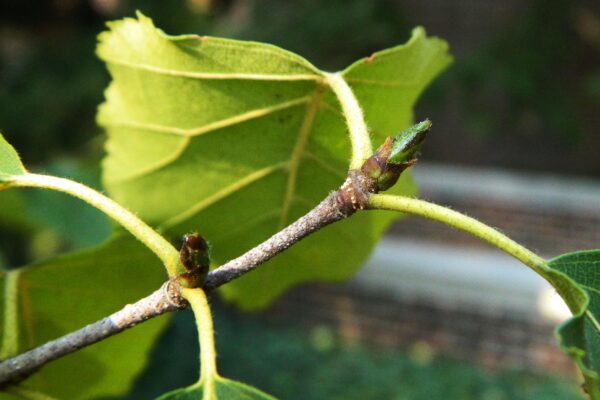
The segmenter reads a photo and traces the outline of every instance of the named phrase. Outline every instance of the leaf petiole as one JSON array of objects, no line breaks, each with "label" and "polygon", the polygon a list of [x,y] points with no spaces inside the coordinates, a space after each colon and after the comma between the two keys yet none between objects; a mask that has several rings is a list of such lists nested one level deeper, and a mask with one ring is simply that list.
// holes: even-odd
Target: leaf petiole
[{"label": "leaf petiole", "polygon": [[20,269],[15,269],[4,272],[5,276],[4,289],[4,302],[3,307],[4,315],[3,319],[4,329],[0,346],[0,361],[18,354],[19,344],[19,329],[18,290]]},{"label": "leaf petiole", "polygon": [[8,176],[4,179],[0,188],[13,187],[29,187],[49,189],[69,194],[86,202],[101,211],[121,225],[126,229],[158,256],[165,266],[170,277],[177,276],[185,271],[179,260],[179,252],[162,236],[131,212],[111,199],[92,189],[82,184],[63,178],[37,174],[25,173],[26,174]]},{"label": "leaf petiole", "polygon": [[548,277],[548,266],[546,260],[537,255],[518,243],[514,241],[495,229],[475,219],[450,209],[422,200],[400,196],[381,194],[374,194],[369,197],[369,204],[372,209],[388,210],[401,212],[420,216],[441,222],[452,227],[469,233],[493,245],[519,260],[540,275],[546,278]]},{"label": "leaf petiole", "polygon": [[191,289],[185,287],[182,291],[182,296],[189,302],[195,317],[198,330],[200,349],[200,361],[201,367],[200,378],[198,384],[203,386],[203,400],[211,400],[216,399],[216,385],[215,381],[219,377],[216,366],[216,354],[214,338],[214,330],[212,316],[209,304],[205,292],[199,288]]},{"label": "leaf petiole", "polygon": [[372,146],[367,126],[364,117],[363,112],[352,90],[340,73],[326,73],[326,78],[327,82],[337,97],[341,105],[348,127],[352,148],[352,157],[350,163],[350,169],[360,169],[365,160],[369,158],[373,153]]}]

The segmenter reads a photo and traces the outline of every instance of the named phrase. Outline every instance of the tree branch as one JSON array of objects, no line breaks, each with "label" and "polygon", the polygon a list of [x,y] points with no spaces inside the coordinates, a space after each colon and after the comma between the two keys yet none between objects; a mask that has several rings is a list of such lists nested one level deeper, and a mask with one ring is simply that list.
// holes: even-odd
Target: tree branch
[{"label": "tree branch", "polygon": [[290,225],[277,233],[262,243],[239,257],[224,264],[208,274],[204,286],[205,290],[211,290],[245,274],[267,261],[308,235],[334,222],[344,219],[353,214],[356,210],[366,208],[368,201],[368,193],[371,186],[371,180],[367,178],[359,171],[351,170],[343,186],[337,191],[332,193],[313,209]]},{"label": "tree branch", "polygon": [[[246,274],[312,233],[332,223],[347,218],[359,210],[368,208],[371,195],[391,187],[397,180],[403,170],[413,165],[416,161],[416,154],[431,125],[430,121],[424,121],[401,133],[394,138],[388,138],[375,154],[365,161],[360,170],[351,169],[344,184],[301,218],[249,251],[239,257],[228,262],[208,274],[202,289],[209,291]],[[173,277],[160,288],[150,295],[95,323],[0,363],[0,388],[23,380],[44,364],[121,332],[139,323],[167,312],[186,308],[188,304],[182,297],[182,289],[177,277]]]},{"label": "tree branch", "polygon": [[9,359],[0,363],[0,388],[23,380],[45,364],[87,346],[105,339],[147,320],[162,314],[184,308],[188,305],[180,295],[181,289],[175,279],[166,282],[155,292],[133,304],[128,305],[111,315],[71,333]]},{"label": "tree branch", "polygon": [[[126,306],[119,311],[92,324],[0,363],[0,387],[21,381],[33,373],[40,367],[49,362],[114,335],[134,326],[139,323],[168,312],[186,308],[188,303],[181,297],[181,287],[175,277],[167,282],[157,291],[133,304]],[[207,292],[249,272],[291,246],[303,238],[327,225],[350,216],[358,209],[366,208],[368,204],[368,193],[366,189],[370,187],[371,180],[359,171],[350,171],[347,179],[342,187],[333,193],[305,215],[261,244],[209,273],[203,287]]]}]

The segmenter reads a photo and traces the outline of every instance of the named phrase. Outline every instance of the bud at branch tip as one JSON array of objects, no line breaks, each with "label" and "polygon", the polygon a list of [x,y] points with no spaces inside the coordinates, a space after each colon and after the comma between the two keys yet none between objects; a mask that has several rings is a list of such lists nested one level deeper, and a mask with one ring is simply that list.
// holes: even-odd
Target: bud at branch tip
[{"label": "bud at branch tip", "polygon": [[396,183],[401,173],[406,169],[416,163],[416,157],[430,129],[432,124],[430,120],[426,119],[403,131],[394,137],[388,137],[375,153],[370,158],[366,160],[361,169],[364,174],[375,181],[375,187],[377,191],[387,190]]}]

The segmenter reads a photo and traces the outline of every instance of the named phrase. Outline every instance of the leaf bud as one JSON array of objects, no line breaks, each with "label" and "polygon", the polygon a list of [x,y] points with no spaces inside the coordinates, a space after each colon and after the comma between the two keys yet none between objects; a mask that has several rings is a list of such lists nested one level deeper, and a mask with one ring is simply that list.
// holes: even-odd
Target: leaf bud
[{"label": "leaf bud", "polygon": [[388,163],[397,164],[408,162],[415,158],[420,148],[430,129],[432,124],[430,120],[426,119],[403,131],[394,138],[392,148],[387,159]]},{"label": "leaf bud", "polygon": [[375,191],[382,191],[387,190],[395,184],[403,171],[416,163],[416,156],[431,126],[431,122],[427,119],[403,131],[393,138],[389,136],[373,155],[365,161],[361,169],[364,174],[375,181]]},{"label": "leaf bud", "polygon": [[184,235],[182,245],[180,249],[180,260],[182,264],[188,272],[181,275],[181,278],[187,281],[187,285],[190,287],[199,287],[204,281],[208,272],[210,264],[210,251],[209,244],[198,233],[195,232]]}]

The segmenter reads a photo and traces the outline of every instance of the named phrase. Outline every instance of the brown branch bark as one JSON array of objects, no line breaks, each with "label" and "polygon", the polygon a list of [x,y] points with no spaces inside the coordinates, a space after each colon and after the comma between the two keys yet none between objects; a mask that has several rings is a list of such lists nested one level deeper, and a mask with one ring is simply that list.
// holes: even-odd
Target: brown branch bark
[{"label": "brown branch bark", "polygon": [[330,224],[348,217],[358,210],[366,208],[368,204],[368,195],[373,185],[372,181],[359,171],[350,171],[347,179],[342,187],[338,190],[333,192],[314,208],[303,216],[259,245],[237,258],[229,261],[208,274],[207,278],[203,287],[207,290],[211,290],[245,274],[267,261],[308,235]]},{"label": "brown branch bark", "polygon": [[21,381],[33,373],[40,367],[47,363],[119,333],[142,322],[167,312],[174,311],[186,307],[187,303],[181,298],[179,285],[173,281],[168,281],[157,290],[148,296],[132,304],[127,305],[122,309],[111,315],[71,333],[4,361],[0,363],[0,387]]},{"label": "brown branch bark", "polygon": [[[121,332],[139,323],[167,312],[178,310],[188,306],[181,296],[181,288],[176,281],[168,281],[159,289],[150,295],[97,322],[7,360],[0,362],[0,388],[23,380],[45,364],[49,362]],[[359,210],[367,207],[369,194],[376,191],[376,182],[361,171],[350,170],[346,181],[341,188],[327,196],[323,201],[305,215],[264,242],[237,258],[230,261],[209,273],[203,286],[206,291],[214,289],[249,272],[312,233],[332,223],[346,218]]]}]

